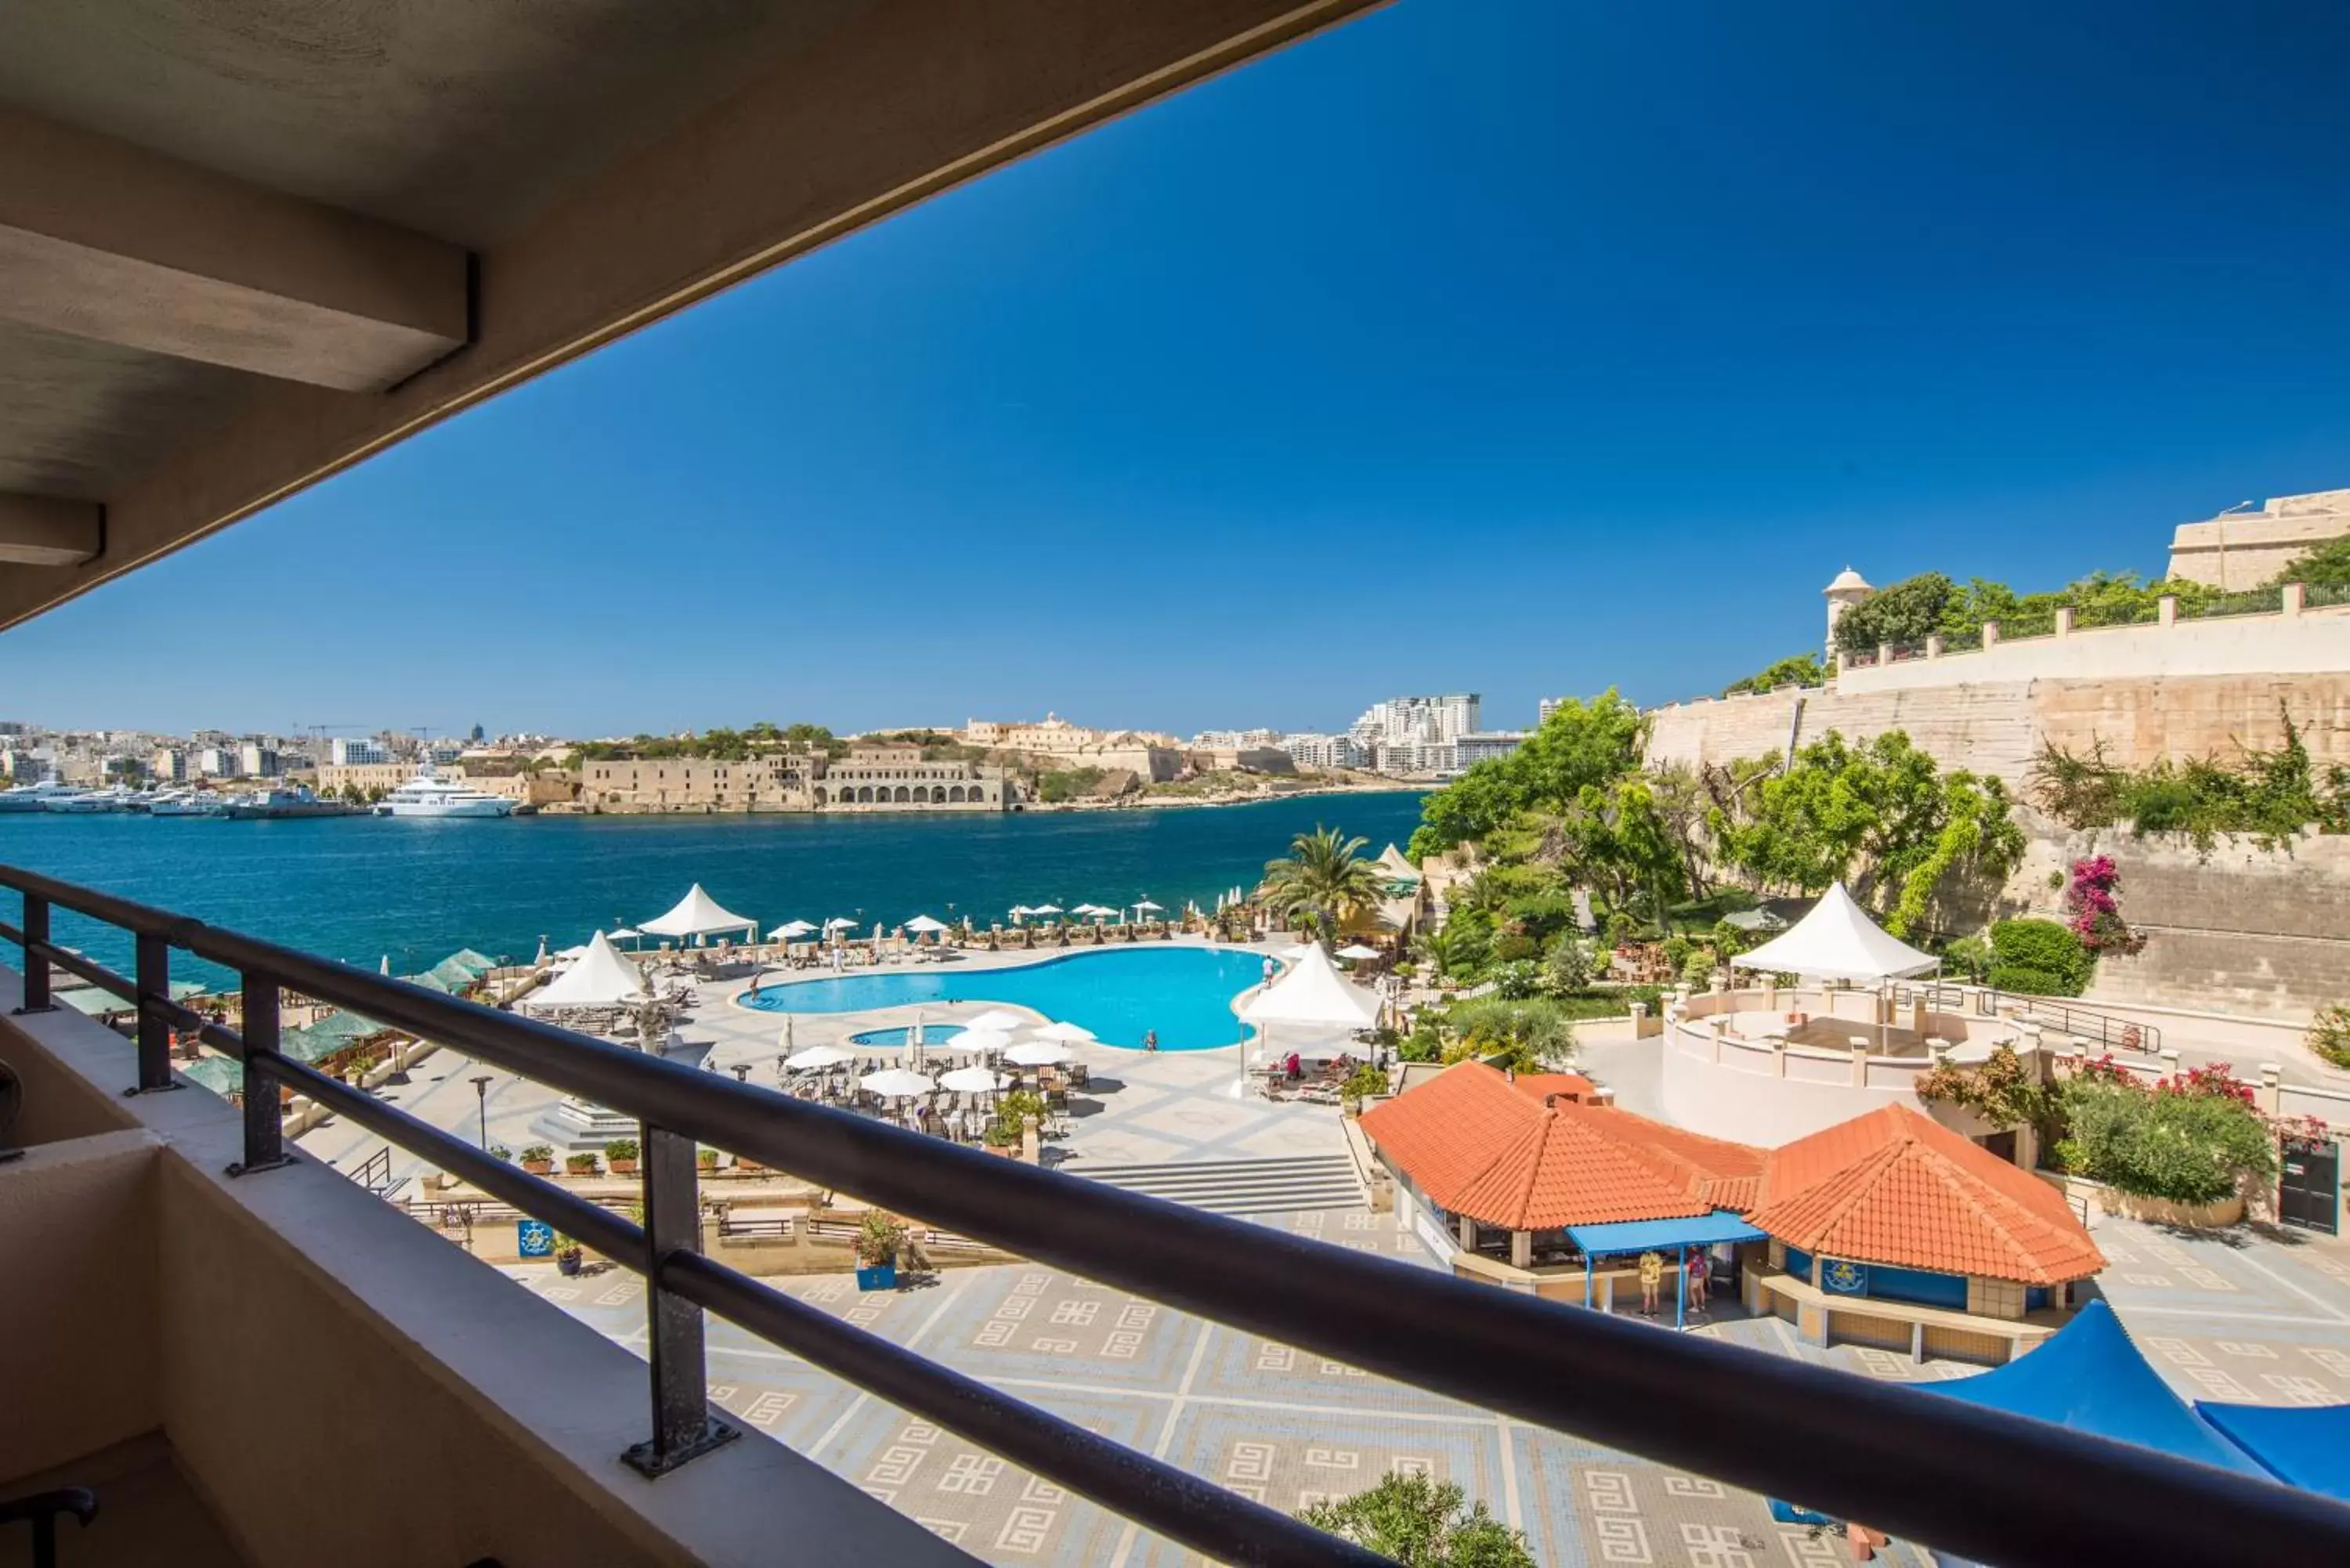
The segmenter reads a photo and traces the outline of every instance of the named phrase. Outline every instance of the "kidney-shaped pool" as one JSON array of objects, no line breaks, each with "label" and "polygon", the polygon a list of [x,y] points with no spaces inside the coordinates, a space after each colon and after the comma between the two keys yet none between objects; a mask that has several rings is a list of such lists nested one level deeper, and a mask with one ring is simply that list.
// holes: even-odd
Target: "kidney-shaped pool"
[{"label": "kidney-shaped pool", "polygon": [[1191,1051],[1233,1045],[1245,1032],[1231,1007],[1234,997],[1263,979],[1263,956],[1247,950],[1185,946],[1137,946],[1067,953],[1030,963],[986,969],[944,966],[862,972],[767,986],[755,998],[737,993],[744,1007],[773,1012],[836,1013],[928,1003],[994,1002],[1033,1009],[1052,1021],[1078,1023],[1106,1044],[1139,1049],[1147,1032],[1156,1030],[1162,1051]]}]

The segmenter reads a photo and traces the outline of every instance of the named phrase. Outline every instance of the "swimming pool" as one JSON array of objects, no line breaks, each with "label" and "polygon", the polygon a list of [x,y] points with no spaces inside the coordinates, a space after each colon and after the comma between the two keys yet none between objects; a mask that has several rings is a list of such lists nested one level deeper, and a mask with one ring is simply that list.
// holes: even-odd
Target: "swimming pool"
[{"label": "swimming pool", "polygon": [[[1244,1031],[1230,1006],[1234,996],[1262,980],[1263,956],[1243,950],[1188,946],[1137,946],[1059,955],[1037,962],[992,969],[931,968],[866,972],[766,987],[756,998],[737,995],[744,1007],[774,1012],[831,1013],[927,1003],[995,1002],[1031,1009],[1055,1022],[1074,1022],[1091,1031],[1105,1044],[1138,1049],[1152,1029],[1164,1051],[1203,1050],[1235,1044]],[[927,1023],[924,1035],[934,1043],[950,1031]]]}]

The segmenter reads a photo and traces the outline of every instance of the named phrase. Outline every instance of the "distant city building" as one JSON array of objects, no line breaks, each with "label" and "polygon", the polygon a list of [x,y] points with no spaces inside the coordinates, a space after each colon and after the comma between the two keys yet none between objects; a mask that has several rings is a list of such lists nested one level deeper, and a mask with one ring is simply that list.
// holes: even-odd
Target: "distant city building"
[{"label": "distant city building", "polygon": [[1537,727],[1547,721],[1568,699],[1563,697],[1539,699],[1537,705]]},{"label": "distant city building", "polygon": [[10,737],[22,737],[26,732],[26,725],[19,722],[0,722],[0,736]]},{"label": "distant city building", "polygon": [[463,753],[463,748],[459,742],[452,741],[436,741],[422,748],[422,754],[430,759],[437,767],[457,763]]},{"label": "distant city building", "polygon": [[970,720],[959,734],[965,744],[1045,758],[1072,767],[1095,767],[1106,772],[1129,771],[1146,782],[1164,782],[1177,777],[1187,765],[1196,765],[1176,738],[1156,732],[1107,731],[1071,724],[1052,713],[1041,722],[1000,722]]},{"label": "distant city building", "polygon": [[151,755],[150,766],[153,776],[160,782],[182,782],[189,777],[189,755],[180,748],[163,747],[156,750]]},{"label": "distant city building", "polygon": [[195,771],[202,776],[209,778],[233,778],[239,775],[241,759],[238,753],[224,746],[212,745],[197,750],[194,758]]},{"label": "distant city building", "polygon": [[1370,767],[1397,774],[1453,772],[1453,745],[1461,735],[1480,732],[1482,698],[1473,692],[1432,696],[1403,696],[1376,703],[1352,724],[1347,735],[1367,754]]},{"label": "distant city building", "polygon": [[329,763],[338,766],[354,766],[383,763],[390,760],[385,749],[378,741],[371,738],[336,738],[329,742]]},{"label": "distant city building", "polygon": [[1191,746],[1198,749],[1252,749],[1280,746],[1284,743],[1282,732],[1268,727],[1247,730],[1226,730],[1201,732],[1191,740]]},{"label": "distant city building", "polygon": [[247,742],[239,749],[239,763],[242,774],[249,777],[275,777],[281,772],[280,755],[274,748],[255,742]]},{"label": "distant city building", "polygon": [[1358,768],[1364,765],[1363,749],[1349,734],[1298,733],[1284,736],[1279,743],[1299,767],[1322,770]]},{"label": "distant city building", "polygon": [[1461,735],[1453,742],[1452,769],[1458,771],[1464,771],[1481,762],[1508,755],[1519,748],[1526,739],[1525,732],[1478,732]]},{"label": "distant city building", "polygon": [[1018,801],[1003,768],[965,761],[923,761],[919,746],[858,745],[838,760],[821,753],[767,753],[739,761],[707,759],[592,760],[583,764],[579,806],[596,813],[671,813],[898,811],[1003,811]]}]

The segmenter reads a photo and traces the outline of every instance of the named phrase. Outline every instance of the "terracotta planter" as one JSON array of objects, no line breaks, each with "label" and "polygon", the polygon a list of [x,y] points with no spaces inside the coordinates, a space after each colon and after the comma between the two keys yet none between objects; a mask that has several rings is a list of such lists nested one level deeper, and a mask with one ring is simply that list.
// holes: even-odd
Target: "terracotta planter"
[{"label": "terracotta planter", "polygon": [[536,1159],[522,1161],[524,1169],[530,1174],[544,1176],[551,1174],[554,1168],[552,1159]]},{"label": "terracotta planter", "polygon": [[635,1158],[609,1158],[608,1163],[609,1171],[616,1175],[633,1175],[639,1168],[639,1163]]},{"label": "terracotta planter", "polygon": [[1007,1158],[1017,1158],[1019,1151],[1017,1146],[1008,1145],[985,1145],[988,1153]]}]

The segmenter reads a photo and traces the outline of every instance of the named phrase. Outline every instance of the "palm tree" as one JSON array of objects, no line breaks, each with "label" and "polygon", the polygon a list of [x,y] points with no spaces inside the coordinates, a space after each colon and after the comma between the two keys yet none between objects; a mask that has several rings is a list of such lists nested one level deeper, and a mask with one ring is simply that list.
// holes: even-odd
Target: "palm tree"
[{"label": "palm tree", "polygon": [[1312,915],[1316,936],[1326,944],[1344,920],[1375,907],[1381,894],[1376,862],[1361,857],[1367,841],[1363,837],[1345,838],[1337,829],[1317,826],[1313,832],[1295,836],[1289,857],[1269,862],[1258,895],[1269,910],[1278,918],[1294,920],[1303,915]]}]

